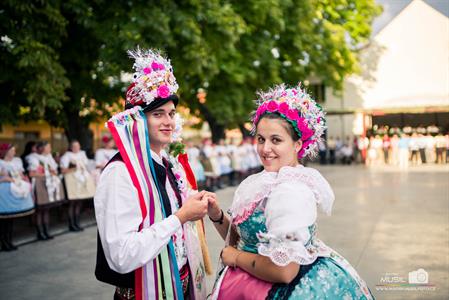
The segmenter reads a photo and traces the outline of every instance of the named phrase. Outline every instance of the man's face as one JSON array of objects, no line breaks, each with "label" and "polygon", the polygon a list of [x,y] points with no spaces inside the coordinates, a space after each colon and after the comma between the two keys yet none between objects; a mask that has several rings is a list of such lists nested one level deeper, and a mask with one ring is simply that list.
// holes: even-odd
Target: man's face
[{"label": "man's face", "polygon": [[148,129],[151,147],[152,150],[158,153],[170,143],[172,142],[172,134],[175,127],[175,123],[174,118],[176,112],[174,104],[171,100],[169,102],[151,111],[145,113],[147,118]]}]

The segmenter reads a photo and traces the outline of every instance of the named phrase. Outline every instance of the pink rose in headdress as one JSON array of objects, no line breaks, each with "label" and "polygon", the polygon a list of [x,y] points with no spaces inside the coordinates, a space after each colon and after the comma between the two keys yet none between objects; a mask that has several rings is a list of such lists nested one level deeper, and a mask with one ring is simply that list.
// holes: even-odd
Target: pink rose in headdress
[{"label": "pink rose in headdress", "polygon": [[151,65],[152,70],[157,71],[159,66],[159,64],[157,62],[153,61]]},{"label": "pink rose in headdress", "polygon": [[287,103],[285,102],[281,102],[283,103],[280,103],[278,107],[278,111],[285,116],[287,116],[288,110],[289,112],[289,107]]},{"label": "pink rose in headdress", "polygon": [[270,101],[267,105],[267,110],[270,112],[275,112],[278,108],[278,104],[274,101]]},{"label": "pink rose in headdress", "polygon": [[289,109],[286,115],[290,120],[299,121],[299,115],[297,110],[293,109]]},{"label": "pink rose in headdress", "polygon": [[147,67],[143,69],[144,74],[148,75],[149,74],[151,73],[151,68]]},{"label": "pink rose in headdress", "polygon": [[312,137],[314,132],[312,131],[314,130],[312,130],[306,126],[304,126],[304,127],[301,131],[302,135],[301,139],[304,141],[305,141],[311,137]]},{"label": "pink rose in headdress", "polygon": [[155,61],[153,61],[151,65],[152,70],[156,71],[160,70],[164,70],[165,68],[163,64],[160,64]]},{"label": "pink rose in headdress", "polygon": [[165,85],[162,85],[158,87],[157,91],[158,97],[163,98],[168,98],[170,96],[170,92],[169,88]]}]

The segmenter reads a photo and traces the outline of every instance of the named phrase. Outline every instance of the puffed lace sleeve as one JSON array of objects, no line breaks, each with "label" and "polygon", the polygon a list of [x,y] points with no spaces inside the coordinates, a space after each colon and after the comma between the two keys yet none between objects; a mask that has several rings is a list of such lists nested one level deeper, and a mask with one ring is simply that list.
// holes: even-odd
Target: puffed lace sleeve
[{"label": "puffed lace sleeve", "polygon": [[287,182],[280,182],[271,192],[266,203],[265,210],[267,233],[258,233],[259,240],[258,249],[259,254],[269,257],[276,265],[285,266],[292,262],[302,265],[310,264],[315,261],[317,256],[307,250],[306,246],[311,237],[308,227],[315,223],[317,216],[317,205],[312,190],[305,184],[301,182]]},{"label": "puffed lace sleeve", "polygon": [[31,154],[27,156],[26,159],[28,163],[28,171],[37,171],[37,170],[39,166],[39,160],[36,154]]},{"label": "puffed lace sleeve", "polygon": [[0,159],[0,177],[6,175],[7,175],[7,171],[6,164],[5,165],[4,160]]},{"label": "puffed lace sleeve", "polygon": [[61,168],[65,168],[64,169],[68,168],[70,163],[71,157],[71,152],[66,152],[60,159],[60,164]]}]

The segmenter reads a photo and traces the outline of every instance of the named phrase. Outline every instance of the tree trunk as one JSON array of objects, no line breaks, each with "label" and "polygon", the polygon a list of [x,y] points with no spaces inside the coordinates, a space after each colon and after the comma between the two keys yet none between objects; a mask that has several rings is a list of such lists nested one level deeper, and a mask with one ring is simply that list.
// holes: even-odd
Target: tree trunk
[{"label": "tree trunk", "polygon": [[248,137],[251,137],[251,132],[244,127],[244,124],[239,124],[238,126],[242,134],[242,138],[244,139]]},{"label": "tree trunk", "polygon": [[213,143],[218,143],[220,139],[224,139],[225,137],[225,130],[226,126],[223,124],[219,124],[216,119],[207,107],[207,106],[203,104],[199,104],[199,108],[205,119],[208,123],[212,134],[212,139]]}]

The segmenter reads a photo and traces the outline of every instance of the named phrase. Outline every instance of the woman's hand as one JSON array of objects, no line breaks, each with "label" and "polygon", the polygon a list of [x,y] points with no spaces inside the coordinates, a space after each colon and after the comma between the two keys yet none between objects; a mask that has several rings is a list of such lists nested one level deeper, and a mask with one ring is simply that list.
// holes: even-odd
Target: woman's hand
[{"label": "woman's hand", "polygon": [[208,193],[204,196],[208,199],[208,215],[211,219],[216,220],[220,219],[221,215],[221,209],[220,207],[215,193],[207,192]]},{"label": "woman's hand", "polygon": [[237,258],[241,251],[240,251],[235,248],[231,246],[227,246],[222,250],[221,255],[222,261],[224,265],[232,267],[236,267],[237,265]]}]

